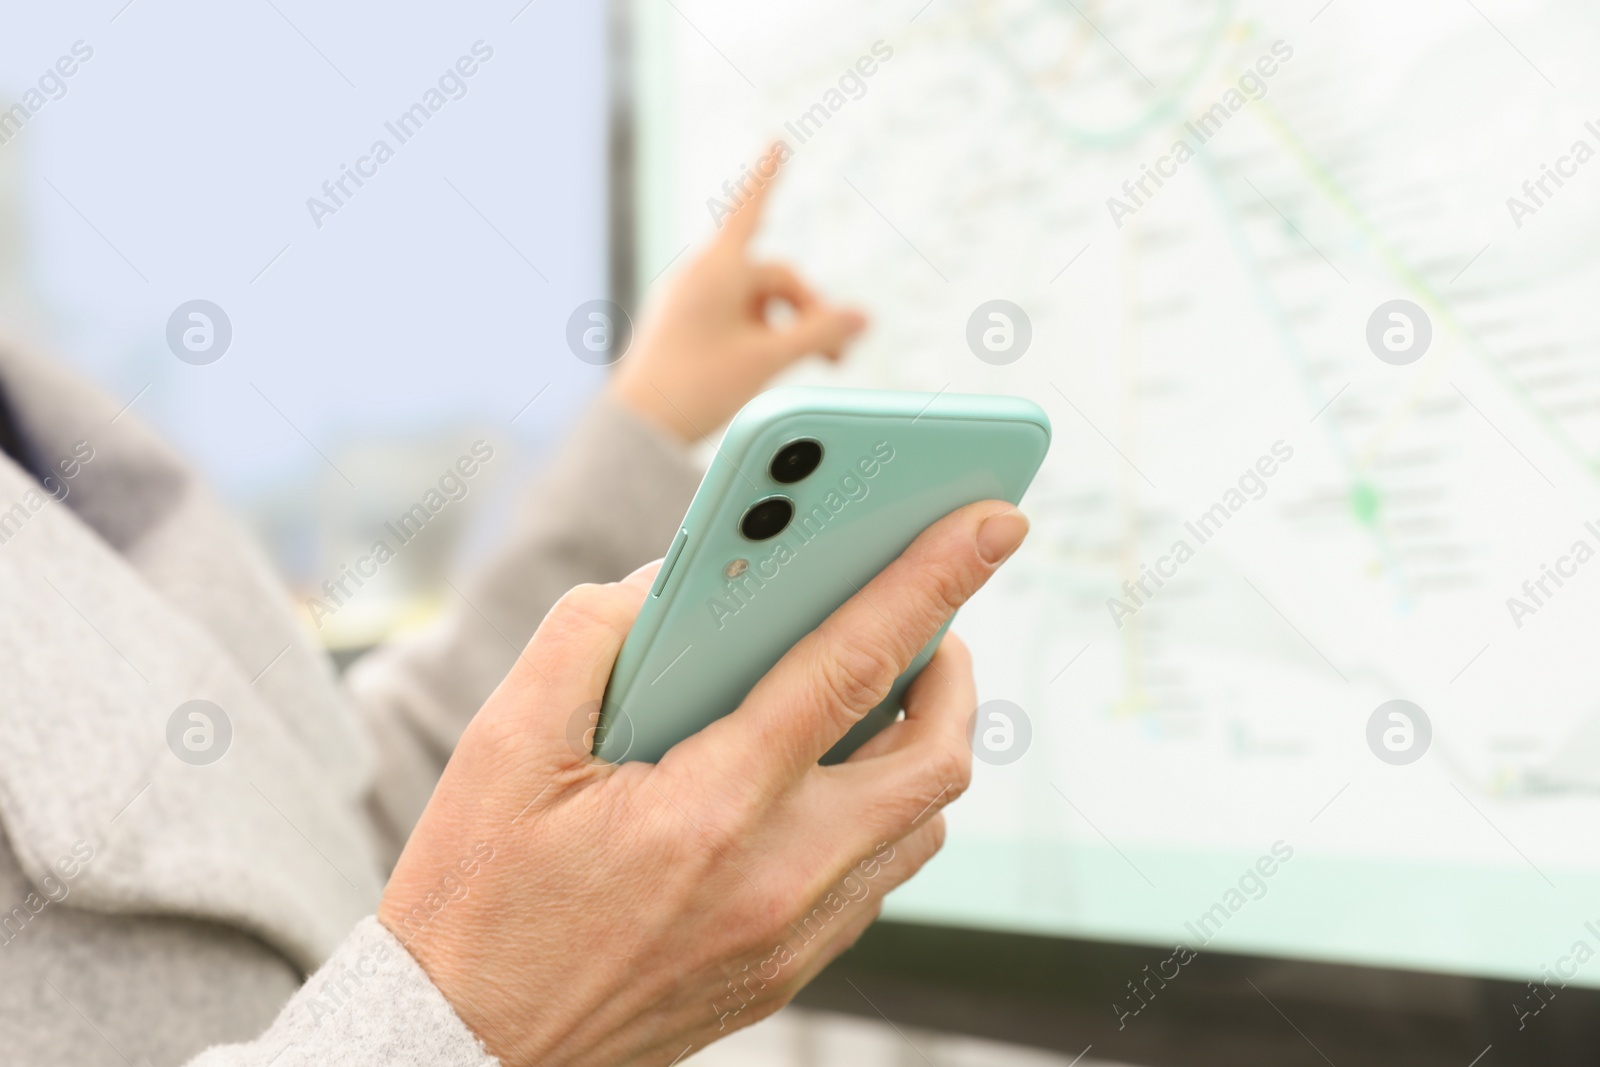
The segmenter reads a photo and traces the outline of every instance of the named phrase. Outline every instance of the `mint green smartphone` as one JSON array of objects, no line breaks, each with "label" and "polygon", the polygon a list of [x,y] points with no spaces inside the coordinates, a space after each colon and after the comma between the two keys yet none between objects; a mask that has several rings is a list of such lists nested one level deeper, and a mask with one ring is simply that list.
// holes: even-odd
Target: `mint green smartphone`
[{"label": "mint green smartphone", "polygon": [[[613,669],[595,733],[594,751],[601,759],[656,761],[673,745],[735,709],[762,676],[795,644],[891,562],[929,525],[957,508],[986,498],[1019,502],[1049,449],[1050,425],[1045,412],[1031,401],[1009,396],[932,394],[849,389],[777,388],[745,405],[729,426]],[[888,697],[828,753],[823,762],[838,762],[899,716],[903,692],[937,647],[937,636],[898,680]]]}]

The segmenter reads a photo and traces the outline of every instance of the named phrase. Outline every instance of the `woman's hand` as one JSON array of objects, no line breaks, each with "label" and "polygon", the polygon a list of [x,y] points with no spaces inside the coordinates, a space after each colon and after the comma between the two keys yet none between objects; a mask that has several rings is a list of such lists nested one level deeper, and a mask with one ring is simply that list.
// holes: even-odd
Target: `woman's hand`
[{"label": "woman's hand", "polygon": [[671,1064],[686,1053],[772,1013],[855,939],[878,914],[885,894],[917,871],[943,843],[943,808],[966,788],[970,772],[968,726],[976,703],[968,654],[956,638],[948,638],[908,692],[905,715],[843,764],[823,767],[816,762],[860,717],[878,704],[918,652],[1021,542],[1028,523],[1010,504],[985,502],[963,508],[930,527],[904,554],[788,653],[734,712],[673,748],[658,764],[604,765],[573,740],[598,705],[618,650],[649,588],[651,568],[614,585],[579,587],[552,609],[513,670],[469,725],[385,891],[378,918],[402,941],[467,1024],[505,1064]]},{"label": "woman's hand", "polygon": [[[832,305],[816,295],[786,264],[752,261],[748,250],[774,179],[770,179],[727,218],[712,243],[693,260],[675,280],[664,302],[647,318],[632,352],[622,358],[610,383],[611,391],[624,405],[685,441],[696,441],[725,423],[779,372],[810,353],[838,360],[848,343],[866,327],[866,317],[857,310]],[[774,303],[787,304],[792,314],[780,326],[768,321]],[[776,172],[780,152],[773,150],[756,169]]]}]

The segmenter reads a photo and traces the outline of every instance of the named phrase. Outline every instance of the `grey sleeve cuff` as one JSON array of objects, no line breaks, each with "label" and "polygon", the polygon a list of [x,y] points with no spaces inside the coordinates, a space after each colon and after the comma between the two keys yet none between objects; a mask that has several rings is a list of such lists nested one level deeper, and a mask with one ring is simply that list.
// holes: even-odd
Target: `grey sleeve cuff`
[{"label": "grey sleeve cuff", "polygon": [[669,545],[703,473],[689,446],[615,401],[608,393],[601,393],[578,422],[541,488],[547,495],[532,506],[547,513],[552,503],[565,509],[571,532],[584,540],[573,545],[618,578],[661,555]]},{"label": "grey sleeve cuff", "polygon": [[373,916],[362,920],[331,957],[293,996],[270,1028],[253,1043],[213,1047],[190,1061],[189,1067],[385,1067],[395,1064],[426,1064],[441,1067],[492,1067],[497,1064],[408,952]]}]

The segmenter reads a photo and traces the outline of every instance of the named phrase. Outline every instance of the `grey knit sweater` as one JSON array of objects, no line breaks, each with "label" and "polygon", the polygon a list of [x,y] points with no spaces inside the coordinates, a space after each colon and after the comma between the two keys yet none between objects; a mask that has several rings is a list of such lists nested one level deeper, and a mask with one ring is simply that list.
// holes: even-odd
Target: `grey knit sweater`
[{"label": "grey knit sweater", "polygon": [[[429,632],[366,657],[341,683],[260,554],[188,467],[116,403],[55,365],[0,344],[0,372],[39,466],[52,472],[44,487],[0,455],[0,1059],[7,1065],[481,1064],[494,1062],[399,943],[372,918],[386,876],[462,730],[556,597],[578,581],[615,579],[662,552],[696,485],[697,472],[681,447],[604,400],[590,409],[533,495],[511,542],[473,576],[457,581],[460,599]],[[224,731],[226,754],[206,763]]]}]

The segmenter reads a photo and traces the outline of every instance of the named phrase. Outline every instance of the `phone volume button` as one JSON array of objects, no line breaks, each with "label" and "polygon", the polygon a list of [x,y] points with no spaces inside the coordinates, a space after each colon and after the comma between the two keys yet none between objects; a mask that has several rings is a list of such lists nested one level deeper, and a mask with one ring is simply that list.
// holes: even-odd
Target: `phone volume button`
[{"label": "phone volume button", "polygon": [[674,567],[682,553],[687,541],[688,535],[686,529],[680,529],[673,543],[665,557],[650,592],[651,596],[658,598],[664,589]]}]

